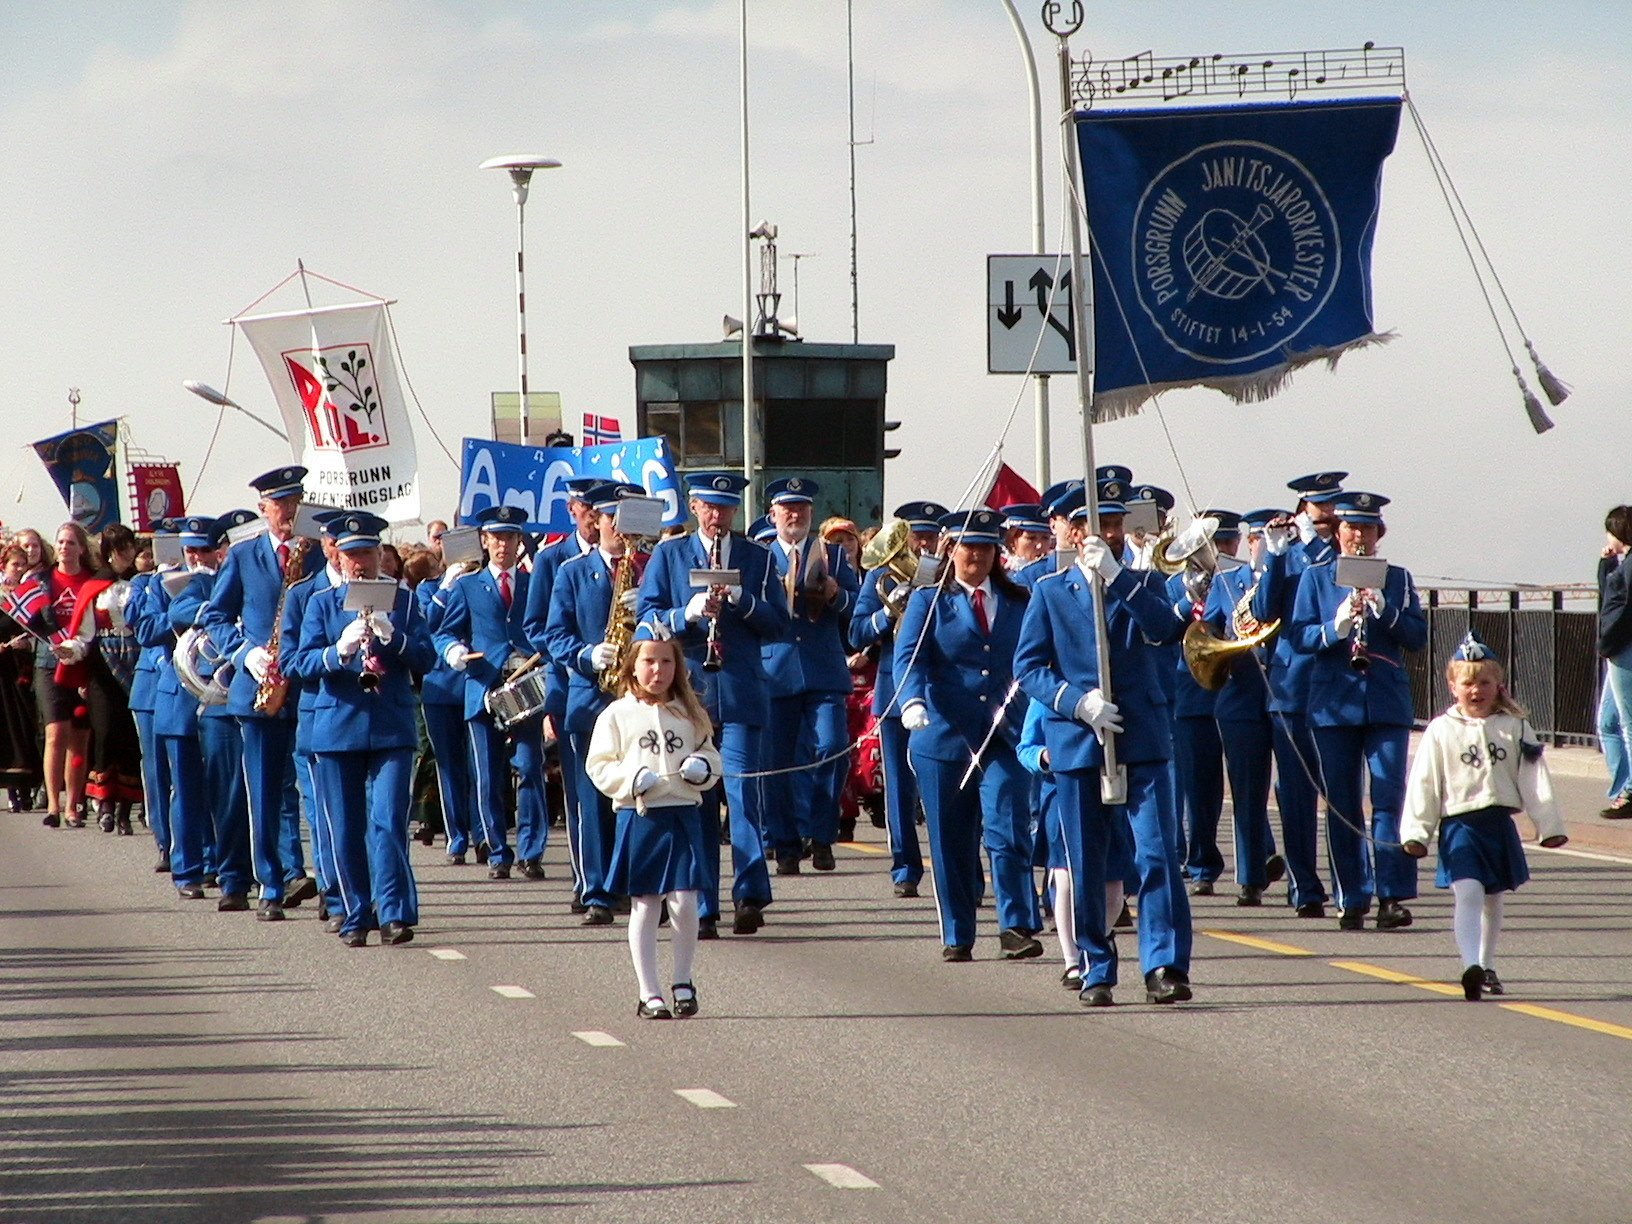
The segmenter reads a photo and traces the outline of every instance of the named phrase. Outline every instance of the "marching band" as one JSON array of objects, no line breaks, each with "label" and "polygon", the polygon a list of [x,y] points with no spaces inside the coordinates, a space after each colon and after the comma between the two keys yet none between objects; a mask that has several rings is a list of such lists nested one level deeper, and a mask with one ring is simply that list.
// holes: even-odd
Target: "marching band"
[{"label": "marching band", "polygon": [[[325,928],[349,946],[410,941],[421,918],[408,841],[415,766],[429,755],[450,866],[485,861],[491,879],[542,879],[553,806],[566,831],[574,910],[586,926],[611,926],[629,907],[630,854],[671,853],[638,818],[645,787],[698,806],[677,825],[695,861],[679,873],[642,865],[641,902],[667,894],[702,940],[720,937],[722,843],[731,847],[729,928],[744,937],[764,926],[776,876],[832,871],[849,754],[870,736],[879,742],[879,808],[895,898],[918,898],[927,851],[943,961],[975,958],[979,909],[990,890],[1001,959],[1038,958],[1050,917],[1063,949],[1063,982],[1088,1008],[1110,1005],[1119,979],[1118,918],[1132,901],[1146,1001],[1163,1005],[1191,999],[1191,897],[1211,894],[1226,865],[1216,839],[1228,782],[1238,906],[1259,906],[1282,875],[1297,918],[1326,915],[1315,815],[1325,802],[1327,861],[1342,929],[1360,929],[1375,899],[1378,930],[1410,925],[1417,870],[1399,843],[1412,708],[1402,653],[1424,645],[1426,626],[1410,573],[1377,557],[1387,497],[1344,489],[1342,471],[1293,479],[1294,511],[1200,509],[1181,532],[1167,523],[1173,497],[1115,465],[1048,489],[1038,503],[958,511],[924,500],[903,503],[856,555],[811,530],[818,485],[803,476],[773,481],[752,537],[733,530],[748,482],[732,472],[686,476],[693,532],[661,540],[625,532],[620,512],[641,487],[584,478],[571,486],[574,532],[545,548],[528,539],[522,509],[497,505],[474,516],[481,560],[443,561],[445,536],[412,556],[403,581],[381,575],[385,520],[365,512],[306,508],[302,468],[290,465],[252,480],[258,510],[161,522],[155,567],[98,602],[92,633],[124,634],[146,821],[177,896],[276,921],[310,897]],[[662,768],[674,752],[659,739],[647,764],[641,730],[664,659],[685,673],[661,682],[691,705],[680,774]],[[857,661],[877,660],[860,741],[846,718]],[[645,924],[637,950],[644,1014],[660,1014]],[[614,705],[620,722],[618,785],[595,746]],[[562,797],[552,802],[547,770],[559,763]],[[52,647],[68,663],[84,656],[84,644]]]}]

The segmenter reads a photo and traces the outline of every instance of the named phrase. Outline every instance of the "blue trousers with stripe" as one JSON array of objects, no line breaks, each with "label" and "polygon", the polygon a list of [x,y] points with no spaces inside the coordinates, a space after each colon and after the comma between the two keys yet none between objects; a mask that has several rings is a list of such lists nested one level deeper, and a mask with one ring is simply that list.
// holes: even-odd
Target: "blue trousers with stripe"
[{"label": "blue trousers with stripe", "polygon": [[1263,888],[1268,884],[1264,865],[1277,849],[1268,816],[1268,802],[1272,771],[1272,731],[1268,720],[1231,720],[1218,722],[1230,791],[1234,830],[1236,877],[1239,885]]},{"label": "blue trousers with stripe", "polygon": [[[505,733],[498,730],[486,712],[465,721],[476,786],[474,833],[488,846],[491,864],[509,864],[517,860],[539,860],[545,852],[548,828],[543,759],[542,714],[524,721]],[[516,844],[512,849],[506,833],[504,792],[509,785],[512,764],[519,776],[516,799]]]},{"label": "blue trousers with stripe", "polygon": [[[848,758],[841,756],[798,772],[780,773],[765,779],[764,836],[777,856],[799,855],[802,839],[830,844],[838,839],[838,799]],[[821,760],[842,752],[849,740],[844,692],[813,692],[772,699],[764,755],[765,768],[784,770],[811,760]]]},{"label": "blue trousers with stripe", "polygon": [[167,835],[172,881],[177,888],[201,884],[205,873],[205,845],[210,838],[210,803],[205,782],[203,758],[196,737],[161,736],[157,738],[158,749],[164,754],[168,774],[175,784],[174,803],[170,806]]},{"label": "blue trousers with stripe", "polygon": [[[1416,863],[1398,847],[1401,809],[1405,791],[1409,728],[1371,725],[1355,727],[1315,727],[1313,731],[1328,806],[1327,845],[1337,903],[1343,909],[1367,910],[1373,898],[1409,899],[1418,896]],[[1369,824],[1364,813],[1364,786],[1369,773],[1371,808],[1369,830],[1376,846],[1363,835]]]},{"label": "blue trousers with stripe", "polygon": [[[241,736],[243,785],[247,790],[250,850],[254,874],[262,900],[281,901],[290,872],[284,858],[289,849],[285,815],[287,785],[292,779],[293,721],[285,719],[250,716],[236,719]],[[295,839],[298,845],[298,824]]]},{"label": "blue trousers with stripe", "polygon": [[908,759],[908,735],[897,716],[891,715],[878,719],[884,787],[884,800],[887,836],[891,854],[891,882],[916,884],[922,879],[924,867],[916,820],[918,796],[918,787]]},{"label": "blue trousers with stripe", "polygon": [[1290,879],[1289,904],[1296,906],[1327,900],[1327,891],[1321,879],[1318,863],[1317,791],[1316,786],[1320,768],[1314,741],[1303,715],[1295,713],[1271,713],[1274,747],[1276,797],[1281,819],[1282,839]]},{"label": "blue trousers with stripe", "polygon": [[457,705],[425,703],[422,707],[428,736],[434,757],[447,842],[447,854],[466,854],[470,849],[472,783],[471,748],[462,707]]},{"label": "blue trousers with stripe", "polygon": [[144,809],[148,825],[161,855],[170,855],[170,829],[171,779],[168,754],[154,730],[154,713],[150,711],[132,711],[140,745]]},{"label": "blue trousers with stripe", "polygon": [[243,744],[237,720],[230,716],[205,717],[199,719],[198,747],[201,753],[205,795],[210,822],[209,835],[213,843],[213,859],[222,892],[248,897],[255,882],[249,813],[244,780]]},{"label": "blue trousers with stripe", "polygon": [[323,908],[332,913],[340,913],[342,909],[337,874],[326,825],[319,813],[315,755],[311,752],[297,748],[294,760],[296,779],[312,838],[312,857]]},{"label": "blue trousers with stripe", "polygon": [[[613,897],[607,885],[616,825],[611,799],[594,787],[584,765],[591,736],[589,732],[569,733],[570,753],[562,759],[564,767],[570,761],[571,773],[563,775],[575,799],[567,808],[567,827],[574,852],[575,890],[584,905],[611,906]],[[719,855],[719,840],[717,834],[707,848],[712,854],[717,878]]]},{"label": "blue trousers with stripe", "polygon": [[[772,903],[772,890],[761,827],[763,799],[762,778],[745,776],[762,770],[761,747],[764,733],[760,727],[716,720],[716,738],[725,775],[722,792],[728,805],[734,877],[730,895],[735,903],[751,902],[763,907]],[[721,839],[721,786],[705,792],[702,803],[704,834],[711,848],[703,859],[708,885],[700,898],[699,917],[717,919],[720,914],[720,855],[711,849]]]},{"label": "blue trousers with stripe", "polygon": [[409,860],[408,827],[414,749],[404,748],[358,752],[317,753],[315,769],[320,809],[333,850],[343,915],[342,934],[400,922],[412,926],[418,924],[417,891]]},{"label": "blue trousers with stripe", "polygon": [[1217,843],[1217,834],[1222,812],[1224,789],[1223,749],[1217,722],[1211,715],[1174,717],[1173,721],[1174,757],[1179,785],[1182,789],[1188,814],[1188,852],[1184,862],[1190,879],[1200,881],[1216,881],[1223,872],[1223,859]]}]

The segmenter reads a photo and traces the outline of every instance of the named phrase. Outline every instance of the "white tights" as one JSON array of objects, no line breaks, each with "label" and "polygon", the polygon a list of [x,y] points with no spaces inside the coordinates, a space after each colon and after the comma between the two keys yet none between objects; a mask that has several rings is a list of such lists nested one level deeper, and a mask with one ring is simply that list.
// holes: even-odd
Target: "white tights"
[{"label": "white tights", "polygon": [[1453,928],[1460,955],[1465,968],[1477,965],[1487,969],[1494,969],[1494,955],[1502,920],[1505,897],[1503,892],[1487,894],[1479,880],[1459,879],[1452,882],[1454,902]]},{"label": "white tights", "polygon": [[[632,897],[628,927],[628,941],[641,998],[663,997],[657,960],[657,936],[661,905],[665,898],[658,893]],[[697,942],[699,918],[699,893],[694,890],[677,890],[667,894],[672,935],[673,959],[673,983],[689,983],[692,979],[692,969]]]},{"label": "white tights", "polygon": [[[1068,869],[1053,869],[1050,874],[1054,890],[1053,912],[1064,964],[1069,968],[1079,966],[1081,958],[1077,943],[1074,908],[1074,891],[1071,877]],[[1108,931],[1120,913],[1124,897],[1124,888],[1121,880],[1107,882],[1105,886],[1106,901],[1105,922]]]}]

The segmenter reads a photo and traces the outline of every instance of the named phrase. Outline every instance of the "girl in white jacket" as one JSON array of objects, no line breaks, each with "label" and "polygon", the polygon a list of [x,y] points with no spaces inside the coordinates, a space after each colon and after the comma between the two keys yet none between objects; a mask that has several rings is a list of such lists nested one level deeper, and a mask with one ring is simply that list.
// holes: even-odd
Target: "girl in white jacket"
[{"label": "girl in white jacket", "polygon": [[[633,898],[627,937],[638,983],[637,1016],[658,1020],[698,1013],[698,996],[691,979],[698,932],[699,893],[705,884],[705,854],[720,852],[704,836],[699,796],[721,779],[721,760],[712,742],[712,723],[692,689],[680,645],[657,627],[643,623],[623,657],[617,678],[621,695],[600,714],[591,737],[585,765],[590,780],[616,807],[616,828],[609,881],[610,891]],[[673,933],[672,1013],[658,985],[657,942],[660,908],[666,896]]]},{"label": "girl in white jacket", "polygon": [[1461,980],[1466,1000],[1477,1001],[1482,993],[1503,994],[1504,988],[1494,969],[1494,952],[1501,925],[1505,893],[1528,880],[1527,864],[1513,815],[1523,809],[1536,826],[1542,847],[1559,847],[1567,841],[1540,744],[1525,720],[1526,714],[1503,687],[1503,670],[1488,647],[1470,631],[1447,666],[1446,677],[1455,704],[1428,724],[1411,766],[1401,824],[1402,849],[1414,858],[1423,857],[1437,830],[1439,841],[1437,885],[1454,891],[1453,928],[1464,968]]}]

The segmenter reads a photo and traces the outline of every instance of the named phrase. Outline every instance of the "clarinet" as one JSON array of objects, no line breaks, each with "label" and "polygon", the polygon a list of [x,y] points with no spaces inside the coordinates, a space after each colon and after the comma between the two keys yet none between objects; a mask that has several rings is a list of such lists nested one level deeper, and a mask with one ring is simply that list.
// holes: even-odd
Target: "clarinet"
[{"label": "clarinet", "polygon": [[[1354,625],[1351,635],[1350,667],[1353,671],[1363,673],[1369,669],[1370,661],[1367,645],[1367,628],[1366,624],[1368,613],[1364,597],[1366,592],[1357,590],[1350,598],[1354,616]],[[1359,556],[1369,555],[1364,545],[1358,545],[1354,555]]]},{"label": "clarinet", "polygon": [[[725,588],[715,585],[709,590],[710,599],[715,605],[715,612],[710,621],[706,640],[703,670],[712,673],[720,671],[723,664],[723,646],[719,637],[720,615],[725,597]],[[710,551],[710,568],[719,570],[722,560],[722,537],[717,535],[714,539]]]}]

